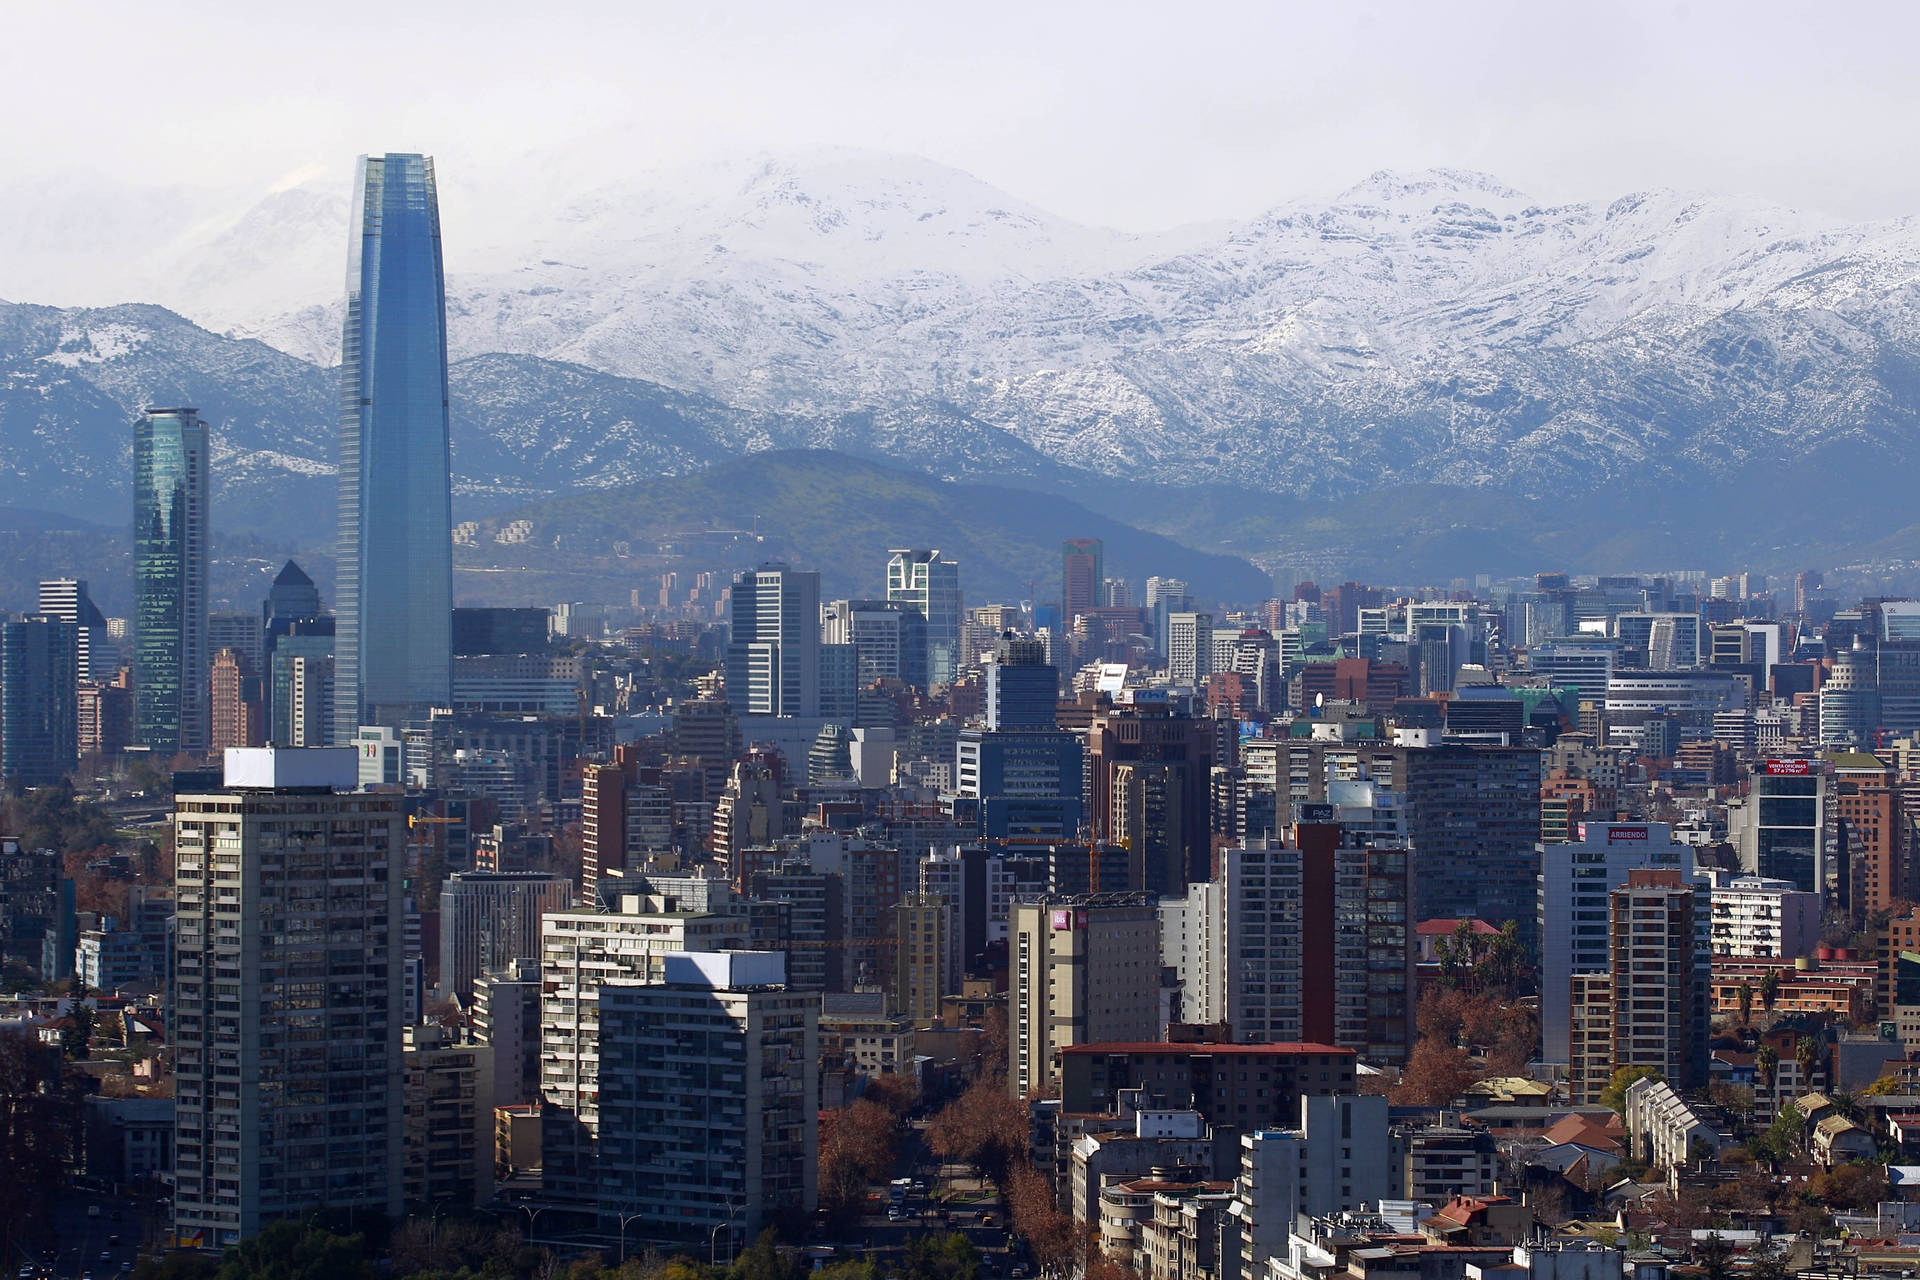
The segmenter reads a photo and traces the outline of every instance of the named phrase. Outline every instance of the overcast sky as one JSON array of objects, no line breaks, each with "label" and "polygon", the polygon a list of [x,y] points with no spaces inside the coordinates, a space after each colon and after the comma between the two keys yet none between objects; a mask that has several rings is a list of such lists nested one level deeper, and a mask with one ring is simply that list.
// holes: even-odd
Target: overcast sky
[{"label": "overcast sky", "polygon": [[1920,6],[1897,4],[1340,3],[998,3],[701,3],[343,0],[325,6],[107,0],[102,6],[30,5],[11,12],[0,59],[10,102],[0,161],[31,172],[78,164],[135,180],[262,186],[363,151],[422,149],[445,156],[507,154],[605,128],[637,128],[668,164],[720,150],[840,143],[921,154],[965,169],[1034,203],[1077,219],[1137,230],[1254,212],[1291,198],[1334,193],[1379,168],[1481,168],[1544,198],[1599,197],[1654,184],[1761,196],[1838,215],[1875,217],[1920,212],[1920,76],[1912,75]]}]

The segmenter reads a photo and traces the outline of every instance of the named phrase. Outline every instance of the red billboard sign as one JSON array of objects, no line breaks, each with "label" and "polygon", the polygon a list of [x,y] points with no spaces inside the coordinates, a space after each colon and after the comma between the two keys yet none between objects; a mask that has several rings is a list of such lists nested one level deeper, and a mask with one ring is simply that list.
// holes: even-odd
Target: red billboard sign
[{"label": "red billboard sign", "polygon": [[1803,776],[1811,772],[1812,766],[1810,761],[1803,759],[1788,760],[1776,759],[1766,761],[1765,772],[1772,776]]}]

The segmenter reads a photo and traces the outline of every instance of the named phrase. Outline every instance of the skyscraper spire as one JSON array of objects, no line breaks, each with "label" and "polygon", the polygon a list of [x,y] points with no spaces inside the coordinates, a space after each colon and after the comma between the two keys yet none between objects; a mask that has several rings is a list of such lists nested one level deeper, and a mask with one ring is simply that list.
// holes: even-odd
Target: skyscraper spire
[{"label": "skyscraper spire", "polygon": [[420,154],[360,158],[354,204],[359,213],[350,240],[343,347],[335,739],[348,742],[360,724],[396,724],[451,700],[451,552],[449,423],[443,270],[433,162]]}]

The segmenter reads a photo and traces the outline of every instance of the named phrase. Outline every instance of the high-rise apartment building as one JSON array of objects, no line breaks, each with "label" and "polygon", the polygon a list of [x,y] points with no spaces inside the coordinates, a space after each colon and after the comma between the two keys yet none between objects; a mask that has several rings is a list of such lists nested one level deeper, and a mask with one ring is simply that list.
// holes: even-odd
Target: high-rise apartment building
[{"label": "high-rise apartment building", "polygon": [[70,623],[77,627],[77,658],[78,680],[85,682],[106,682],[115,674],[106,620],[92,600],[85,580],[59,579],[39,582],[36,612],[41,616]]},{"label": "high-rise apartment building", "polygon": [[657,983],[613,982],[600,988],[598,1125],[594,1199],[604,1222],[634,1218],[645,1234],[736,1255],[776,1220],[807,1221],[817,1204],[819,997],[786,989],[781,954],[749,951],[687,952],[665,956]]},{"label": "high-rise apartment building", "polygon": [[1844,833],[1848,866],[1845,880],[1833,887],[1855,913],[1871,915],[1914,900],[1913,829],[1904,804],[1905,787],[1895,766],[1874,755],[1863,753],[1838,753],[1829,758],[1832,774],[1832,807]]},{"label": "high-rise apartment building", "polygon": [[1013,905],[1010,932],[1009,1088],[1019,1098],[1036,1091],[1050,1097],[1059,1082],[1058,1053],[1072,1044],[1154,1041],[1159,1033],[1158,1003],[1160,952],[1157,900],[1152,893],[1116,893],[1043,898]]},{"label": "high-rise apartment building", "polygon": [[1386,844],[1330,821],[1295,824],[1289,843],[1258,838],[1222,851],[1221,877],[1214,884],[1190,886],[1181,921],[1186,947],[1174,963],[1194,1004],[1181,1015],[1192,1020],[1229,1023],[1235,1041],[1254,1043],[1308,1041],[1350,1048],[1372,1061],[1403,1062],[1412,1047],[1414,939],[1411,919],[1409,855],[1404,847]]},{"label": "high-rise apartment building", "polygon": [[1541,1028],[1543,1061],[1570,1062],[1570,1021],[1571,979],[1574,974],[1607,972],[1610,955],[1609,909],[1612,890],[1625,885],[1631,872],[1650,869],[1676,871],[1691,885],[1695,869],[1694,847],[1674,840],[1668,823],[1582,822],[1573,841],[1541,844],[1537,916],[1540,941]]},{"label": "high-rise apartment building", "polygon": [[459,1040],[446,1028],[431,1023],[403,1028],[403,1183],[405,1203],[425,1212],[441,1205],[483,1205],[492,1199],[494,1164],[494,1047],[487,1043]]},{"label": "high-rise apartment building", "polygon": [[207,426],[192,407],[146,409],[134,428],[134,568],[135,739],[161,758],[204,751],[208,745],[210,653],[208,646],[209,451]]},{"label": "high-rise apartment building", "polygon": [[955,905],[942,895],[915,892],[906,894],[894,908],[895,971],[892,976],[893,1008],[920,1027],[939,1020],[941,997],[960,992],[961,964]]},{"label": "high-rise apartment building", "polygon": [[547,914],[572,907],[572,887],[566,878],[551,872],[467,872],[457,872],[447,877],[440,895],[440,995],[469,1005],[475,980],[485,973],[502,970],[518,960],[539,955],[541,942],[541,924]]},{"label": "high-rise apartment building", "polygon": [[887,570],[887,601],[919,614],[925,623],[925,670],[905,673],[903,678],[921,688],[953,682],[961,663],[960,638],[963,605],[958,564],[941,558],[939,550],[890,549]]},{"label": "high-rise apartment building", "polygon": [[1177,897],[1189,882],[1210,879],[1212,869],[1210,791],[1217,744],[1214,722],[1172,713],[1165,705],[1148,705],[1103,713],[1093,720],[1086,737],[1091,811],[1088,815],[1096,840],[1117,840],[1123,828],[1133,839],[1134,887]]},{"label": "high-rise apartment building", "polygon": [[769,563],[735,576],[731,599],[731,633],[725,668],[727,697],[737,714],[810,718],[819,714],[821,635],[819,573],[796,570],[780,563]]},{"label": "high-rise apartment building", "polygon": [[1062,601],[1061,622],[1070,629],[1075,617],[1101,605],[1100,588],[1105,579],[1103,544],[1100,539],[1078,538],[1066,540],[1062,547]]},{"label": "high-rise apartment building", "polygon": [[254,668],[240,652],[232,648],[221,648],[216,652],[210,680],[211,708],[211,749],[216,750],[264,746],[264,710],[260,680]]},{"label": "high-rise apartment building", "polygon": [[663,900],[645,895],[624,896],[615,911],[550,912],[542,923],[541,1087],[546,1117],[543,1129],[543,1189],[549,1197],[593,1204],[598,1193],[596,1163],[601,1101],[600,994],[614,981],[660,982],[664,975],[664,957],[668,952],[740,950],[750,946],[746,917],[670,910]]},{"label": "high-rise apartment building", "polygon": [[451,700],[451,540],[449,414],[443,266],[434,161],[420,154],[360,157],[351,215],[343,348],[339,483],[340,497],[333,735],[348,742],[360,724],[402,725]]},{"label": "high-rise apartment building", "polygon": [[72,771],[78,759],[78,689],[76,680],[78,627],[68,622],[37,615],[0,624],[0,778],[19,786],[54,785]]},{"label": "high-rise apartment building", "polygon": [[524,957],[474,979],[470,1006],[475,1038],[493,1048],[493,1107],[536,1103],[540,1097],[541,987],[539,963],[534,957]]},{"label": "high-rise apartment building", "polygon": [[175,1060],[175,1236],[184,1246],[217,1249],[253,1235],[269,1222],[323,1209],[366,1209],[396,1217],[402,1208],[402,894],[405,830],[401,796],[354,792],[356,765],[351,749],[291,750],[265,748],[227,752],[223,788],[176,796],[176,911],[174,1000],[170,1030]]},{"label": "high-rise apartment building", "polygon": [[1570,980],[1573,998],[1569,1084],[1571,1099],[1576,1105],[1592,1105],[1620,1067],[1650,1067],[1680,1091],[1704,1087],[1707,1073],[1710,990],[1708,962],[1700,948],[1699,888],[1687,882],[1678,870],[1631,870],[1626,884],[1611,891],[1609,909],[1609,966],[1605,975],[1577,974]]}]

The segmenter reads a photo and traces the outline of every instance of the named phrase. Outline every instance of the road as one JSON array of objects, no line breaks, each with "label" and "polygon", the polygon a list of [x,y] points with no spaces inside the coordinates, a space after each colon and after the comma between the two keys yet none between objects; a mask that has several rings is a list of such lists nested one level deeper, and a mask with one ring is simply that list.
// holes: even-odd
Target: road
[{"label": "road", "polygon": [[[53,1261],[54,1275],[66,1280],[88,1277],[103,1280],[131,1270],[140,1242],[142,1227],[138,1202],[132,1199],[71,1188],[56,1198],[53,1215],[58,1248]],[[100,1205],[99,1217],[88,1216],[89,1205]]]},{"label": "road", "polygon": [[[1002,1277],[1019,1253],[1013,1251],[1002,1206],[997,1202],[951,1207],[938,1198],[946,1189],[941,1166],[925,1144],[925,1122],[912,1122],[905,1131],[895,1163],[894,1177],[918,1180],[930,1189],[924,1192],[910,1192],[904,1202],[905,1217],[895,1219],[889,1216],[890,1187],[876,1185],[868,1188],[869,1212],[862,1216],[855,1239],[838,1244],[846,1253],[863,1257],[901,1252],[911,1236],[957,1232],[965,1235],[982,1255],[983,1273]],[[982,1215],[993,1218],[992,1226],[982,1223]]]}]

